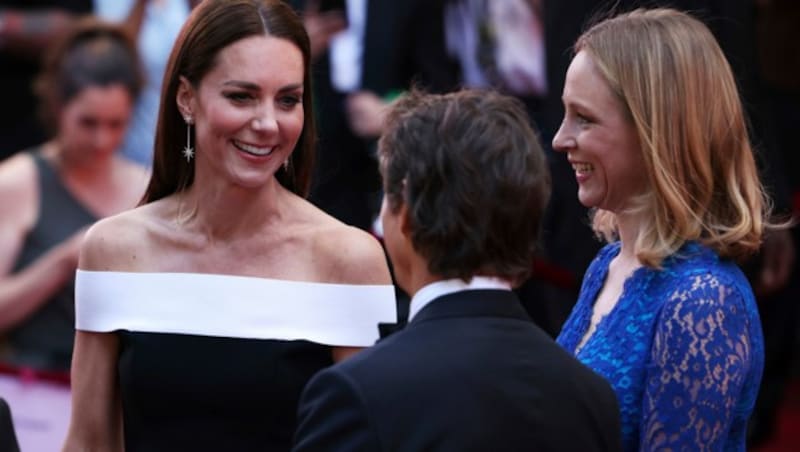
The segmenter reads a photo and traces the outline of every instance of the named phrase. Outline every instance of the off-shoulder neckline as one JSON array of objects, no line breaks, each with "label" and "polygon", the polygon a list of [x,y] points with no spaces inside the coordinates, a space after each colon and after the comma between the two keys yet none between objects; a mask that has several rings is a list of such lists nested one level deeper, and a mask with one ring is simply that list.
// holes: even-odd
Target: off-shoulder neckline
[{"label": "off-shoulder neckline", "polygon": [[170,277],[190,279],[198,279],[221,280],[227,279],[234,280],[253,280],[265,282],[272,282],[278,284],[287,284],[329,286],[362,287],[379,287],[394,286],[391,284],[364,284],[337,282],[328,282],[297,280],[274,278],[260,276],[217,273],[189,272],[179,272],[175,271],[165,272],[141,272],[106,270],[93,270],[77,269],[77,274],[91,274],[97,277],[102,277],[106,275],[110,277],[119,276],[131,278],[161,278]]}]

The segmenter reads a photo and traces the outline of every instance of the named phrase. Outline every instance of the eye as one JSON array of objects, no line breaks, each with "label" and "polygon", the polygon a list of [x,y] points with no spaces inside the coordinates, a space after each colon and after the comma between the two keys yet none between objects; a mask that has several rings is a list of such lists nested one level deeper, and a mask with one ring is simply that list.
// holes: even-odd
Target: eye
[{"label": "eye", "polygon": [[92,129],[97,127],[98,125],[98,120],[92,117],[81,117],[79,120],[79,124],[83,127]]},{"label": "eye", "polygon": [[109,125],[112,129],[117,130],[124,128],[125,124],[125,121],[121,120],[114,120],[109,123]]},{"label": "eye", "polygon": [[297,95],[286,95],[279,98],[279,104],[286,109],[290,109],[302,102],[302,98]]},{"label": "eye", "polygon": [[592,121],[586,116],[581,114],[575,114],[576,122],[578,125],[583,126],[589,125]]},{"label": "eye", "polygon": [[226,98],[234,102],[239,103],[243,103],[253,99],[253,95],[248,92],[244,91],[235,91],[233,92],[227,92],[223,94]]}]

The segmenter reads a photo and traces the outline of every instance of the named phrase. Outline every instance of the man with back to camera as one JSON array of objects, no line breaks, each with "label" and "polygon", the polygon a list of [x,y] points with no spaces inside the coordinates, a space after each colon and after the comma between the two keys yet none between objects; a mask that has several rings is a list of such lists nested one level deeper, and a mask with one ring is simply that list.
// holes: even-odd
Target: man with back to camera
[{"label": "man with back to camera", "polygon": [[521,105],[511,98],[490,92],[468,90],[444,95],[409,94],[394,106],[379,145],[385,194],[381,215],[386,249],[394,267],[396,283],[412,296],[408,327],[343,362],[320,372],[309,382],[301,399],[294,451],[568,451],[621,451],[619,414],[615,397],[607,382],[567,354],[528,318],[511,288],[527,277],[539,233],[540,220],[551,189],[545,156]]}]

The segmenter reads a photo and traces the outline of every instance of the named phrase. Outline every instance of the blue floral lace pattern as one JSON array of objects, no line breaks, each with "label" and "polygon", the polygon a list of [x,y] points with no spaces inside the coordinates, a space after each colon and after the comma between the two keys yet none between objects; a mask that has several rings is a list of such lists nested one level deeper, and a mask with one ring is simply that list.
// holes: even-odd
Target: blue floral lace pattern
[{"label": "blue floral lace pattern", "polygon": [[[754,296],[747,280],[735,264],[721,259],[711,250],[695,242],[690,242],[664,261],[662,271],[640,267],[625,282],[622,295],[613,310],[599,322],[596,330],[577,353],[577,358],[608,380],[617,394],[621,412],[623,443],[625,451],[645,450],[745,451],[746,423],[755,403],[764,363],[763,337]],[[619,253],[619,242],[604,247],[586,272],[579,299],[556,341],[573,354],[589,327],[594,303],[604,283],[610,262]]]}]

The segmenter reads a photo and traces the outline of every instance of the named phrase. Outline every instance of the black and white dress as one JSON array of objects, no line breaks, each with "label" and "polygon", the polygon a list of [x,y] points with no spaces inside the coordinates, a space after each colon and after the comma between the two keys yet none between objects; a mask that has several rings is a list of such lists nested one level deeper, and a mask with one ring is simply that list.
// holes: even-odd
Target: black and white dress
[{"label": "black and white dress", "polygon": [[115,332],[120,338],[119,371],[126,451],[199,451],[283,451],[290,450],[298,400],[304,386],[315,372],[332,364],[331,346],[369,347],[379,338],[378,323],[396,323],[394,290],[392,285],[352,285],[291,281],[215,274],[98,272],[78,270],[76,282],[76,329],[89,332]]}]

